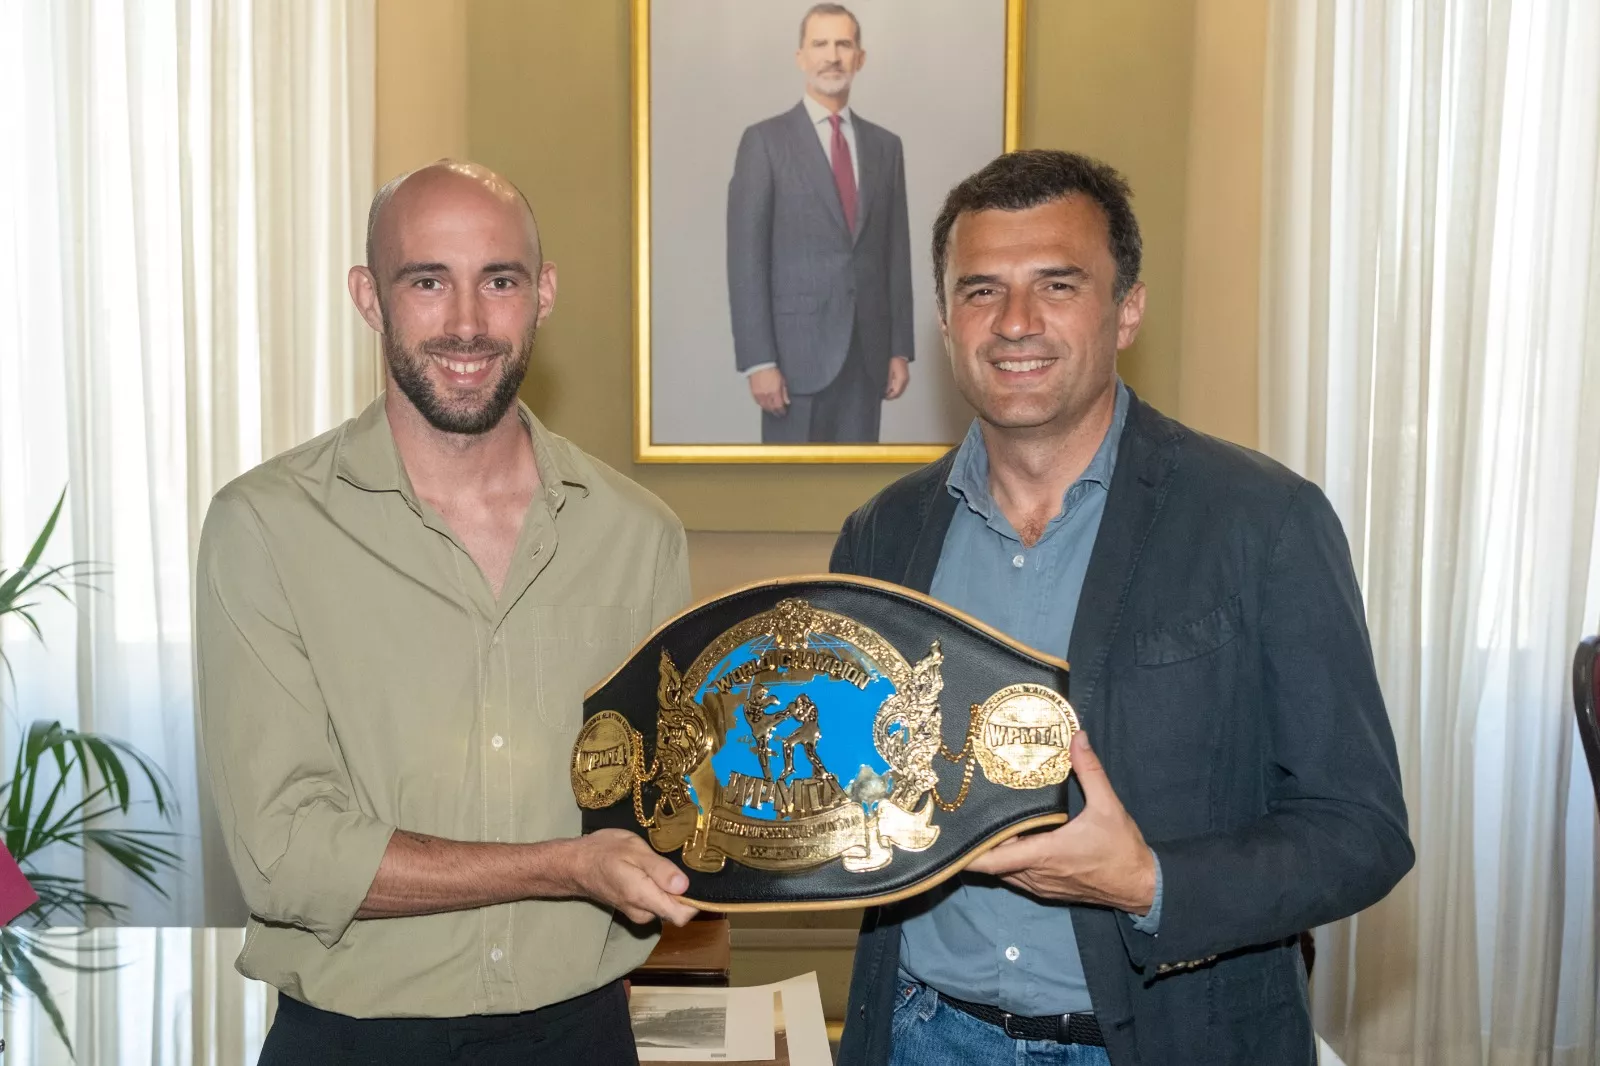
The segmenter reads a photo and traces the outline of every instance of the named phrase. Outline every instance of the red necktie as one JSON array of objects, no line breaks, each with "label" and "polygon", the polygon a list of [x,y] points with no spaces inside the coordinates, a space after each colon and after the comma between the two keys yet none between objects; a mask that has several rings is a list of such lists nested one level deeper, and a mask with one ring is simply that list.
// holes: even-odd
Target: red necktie
[{"label": "red necktie", "polygon": [[832,126],[831,161],[833,174],[848,227],[853,234],[856,225],[857,191],[849,145],[842,131],[842,119],[838,113],[828,116]]}]

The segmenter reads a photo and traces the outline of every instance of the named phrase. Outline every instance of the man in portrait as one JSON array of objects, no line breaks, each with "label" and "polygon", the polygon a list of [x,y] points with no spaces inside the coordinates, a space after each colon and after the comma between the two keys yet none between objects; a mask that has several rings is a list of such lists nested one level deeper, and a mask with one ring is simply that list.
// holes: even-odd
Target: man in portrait
[{"label": "man in portrait", "polygon": [[752,397],[762,410],[762,443],[877,443],[882,401],[899,398],[908,384],[914,351],[908,214],[903,148],[898,136],[859,117],[849,105],[852,82],[866,61],[859,21],[842,4],[818,3],[802,17],[796,61],[805,78],[805,94],[795,108],[746,128],[739,146],[728,194],[727,257],[731,314],[737,369],[747,376]]}]

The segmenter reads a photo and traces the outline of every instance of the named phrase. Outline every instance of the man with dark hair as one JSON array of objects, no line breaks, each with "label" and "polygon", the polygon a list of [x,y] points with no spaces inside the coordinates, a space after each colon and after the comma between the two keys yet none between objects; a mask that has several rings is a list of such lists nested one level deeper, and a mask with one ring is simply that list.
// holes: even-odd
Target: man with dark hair
[{"label": "man with dark hair", "polygon": [[556,299],[556,266],[543,260],[533,211],[511,182],[475,164],[442,162],[397,179],[380,190],[369,215],[368,262],[347,277],[354,304],[382,339],[390,387],[361,416],[246,473],[216,495],[200,541],[196,610],[199,716],[222,831],[251,916],[239,970],[282,991],[262,1064],[508,1062],[636,1063],[621,977],[647,957],[657,917],[684,923],[694,912],[675,898],[688,879],[635,834],[607,830],[584,837],[567,765],[586,688],[610,672],[654,625],[684,606],[689,585],[683,527],[656,498],[543,427],[517,398],[537,331]]},{"label": "man with dark hair", "polygon": [[840,1065],[1029,1062],[1312,1066],[1316,1057],[1297,933],[1356,912],[1382,898],[1413,863],[1394,743],[1373,667],[1359,592],[1339,520],[1318,488],[1256,453],[1194,432],[1143,404],[1117,377],[1116,354],[1134,341],[1145,309],[1140,236],[1125,181],[1110,167],[1068,152],[1030,151],[1003,155],[951,191],[934,229],[933,254],[940,322],[957,384],[978,415],[962,444],[941,460],[898,481],[846,519],[831,566],[917,588],[1072,664],[1069,695],[1084,728],[1073,741],[1065,826],[1001,843],[935,891],[866,913],[856,957]]},{"label": "man with dark hair", "polygon": [[740,142],[728,194],[727,254],[730,307],[737,369],[747,376],[752,396],[761,409],[763,443],[877,442],[883,401],[896,399],[905,391],[914,352],[909,233],[903,153],[900,138],[858,116],[849,105],[850,88],[865,59],[858,19],[841,4],[818,3],[802,17],[796,62],[806,77],[806,94],[795,108],[747,128]]}]

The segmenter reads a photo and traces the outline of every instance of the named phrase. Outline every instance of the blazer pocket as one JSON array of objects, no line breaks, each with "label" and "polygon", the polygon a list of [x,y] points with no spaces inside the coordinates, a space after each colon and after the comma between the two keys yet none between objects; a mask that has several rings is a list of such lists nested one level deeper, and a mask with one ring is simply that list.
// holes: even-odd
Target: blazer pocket
[{"label": "blazer pocket", "polygon": [[1236,593],[1218,606],[1192,621],[1176,623],[1158,630],[1135,632],[1135,664],[1141,666],[1159,666],[1194,659],[1219,649],[1234,639],[1243,629],[1242,604]]}]

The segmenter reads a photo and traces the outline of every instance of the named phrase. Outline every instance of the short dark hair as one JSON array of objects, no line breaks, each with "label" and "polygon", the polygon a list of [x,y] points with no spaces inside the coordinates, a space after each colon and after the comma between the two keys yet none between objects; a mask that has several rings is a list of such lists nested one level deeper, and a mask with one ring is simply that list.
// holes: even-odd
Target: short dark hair
[{"label": "short dark hair", "polygon": [[861,33],[859,20],[851,11],[842,4],[834,3],[816,3],[805,13],[800,24],[799,35],[799,43],[803,48],[806,38],[806,29],[811,17],[819,15],[844,15],[851,19],[854,30],[855,45],[859,48],[861,43]]},{"label": "short dark hair", "polygon": [[1024,210],[1076,195],[1086,195],[1097,203],[1107,218],[1111,250],[1117,266],[1114,296],[1120,301],[1139,279],[1142,259],[1142,241],[1138,224],[1130,203],[1131,191],[1126,179],[1109,165],[1082,155],[1058,150],[1032,149],[1003,154],[958,184],[947,196],[933,228],[932,255],[937,304],[942,317],[945,311],[944,285],[950,232],[959,215],[987,210]]}]

